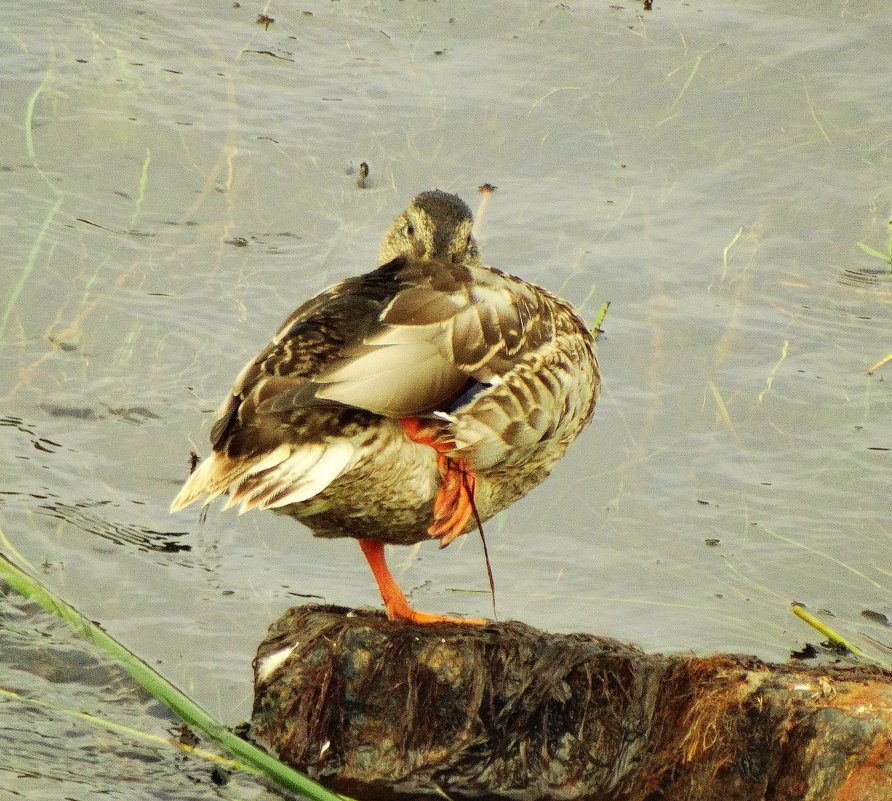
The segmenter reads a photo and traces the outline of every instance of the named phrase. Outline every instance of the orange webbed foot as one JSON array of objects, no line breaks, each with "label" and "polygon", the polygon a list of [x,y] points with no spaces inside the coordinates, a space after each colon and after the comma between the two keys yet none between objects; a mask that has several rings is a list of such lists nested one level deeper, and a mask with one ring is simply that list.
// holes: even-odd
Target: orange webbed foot
[{"label": "orange webbed foot", "polygon": [[422,612],[416,610],[407,605],[406,612],[394,610],[390,607],[386,607],[387,614],[389,619],[418,624],[427,625],[439,623],[447,623],[482,626],[492,622],[485,619],[461,618]]},{"label": "orange webbed foot", "polygon": [[360,539],[359,544],[369,564],[378,585],[389,619],[418,624],[453,623],[471,625],[485,625],[491,621],[483,619],[459,618],[417,611],[412,608],[387,566],[384,554],[384,545],[380,541]]},{"label": "orange webbed foot", "polygon": [[440,548],[445,547],[464,532],[474,510],[473,498],[476,482],[475,472],[466,469],[460,460],[453,460],[441,454],[437,460],[443,480],[443,484],[435,500],[434,509],[434,522],[428,529],[429,534],[440,539]]}]

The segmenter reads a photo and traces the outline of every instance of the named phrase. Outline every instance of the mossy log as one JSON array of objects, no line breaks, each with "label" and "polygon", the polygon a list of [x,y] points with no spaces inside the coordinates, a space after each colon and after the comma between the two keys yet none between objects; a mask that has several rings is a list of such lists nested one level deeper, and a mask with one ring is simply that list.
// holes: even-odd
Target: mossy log
[{"label": "mossy log", "polygon": [[456,798],[564,799],[774,801],[888,801],[892,796],[892,674],[875,668],[775,665],[740,656],[653,655],[610,639],[582,634],[554,635],[514,622],[477,627],[452,625],[418,626],[389,622],[379,613],[306,605],[290,609],[271,628],[255,660],[255,700],[250,736],[268,745],[284,761],[340,792],[365,800],[427,795]]}]

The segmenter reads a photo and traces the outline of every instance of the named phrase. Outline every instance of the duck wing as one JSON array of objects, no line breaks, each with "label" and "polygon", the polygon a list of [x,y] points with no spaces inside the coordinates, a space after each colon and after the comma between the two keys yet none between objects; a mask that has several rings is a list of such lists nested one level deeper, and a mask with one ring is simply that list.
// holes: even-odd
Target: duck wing
[{"label": "duck wing", "polygon": [[416,434],[478,470],[504,462],[523,461],[540,442],[557,437],[560,452],[591,418],[599,387],[593,337],[570,305],[545,290],[492,268],[407,260],[398,273],[405,284],[383,311],[378,322],[361,341],[347,347],[314,377],[316,397],[364,408],[392,418],[417,417]]},{"label": "duck wing", "polygon": [[363,340],[379,323],[380,315],[403,286],[395,275],[398,265],[391,263],[365,275],[345,280],[304,303],[286,319],[268,345],[244,367],[220,407],[211,430],[212,454],[193,472],[170,506],[174,512],[205,496],[205,505],[223,493],[230,494],[228,506],[241,502],[243,512],[251,508],[275,508],[312,498],[354,465],[361,454],[360,436],[380,419],[370,411],[316,398],[314,376],[351,346]]},{"label": "duck wing", "polygon": [[285,322],[267,348],[246,365],[220,409],[211,434],[215,464],[202,464],[173,503],[178,509],[205,493],[210,499],[228,490],[231,504],[242,500],[243,508],[279,506],[312,497],[357,463],[360,432],[380,424],[380,418],[422,417],[448,447],[460,448],[487,463],[497,461],[519,440],[542,436],[541,417],[560,413],[546,395],[533,397],[516,378],[535,370],[539,351],[554,340],[557,329],[553,295],[491,268],[400,257],[368,274],[339,283],[301,306]]},{"label": "duck wing", "polygon": [[478,382],[487,382],[512,369],[527,348],[538,346],[548,333],[542,326],[532,325],[539,319],[539,303],[530,285],[486,267],[471,267],[444,262],[405,259],[396,274],[403,286],[381,312],[377,322],[361,339],[350,344],[313,376],[316,397],[365,409],[387,417],[400,418],[446,409],[464,392]]}]

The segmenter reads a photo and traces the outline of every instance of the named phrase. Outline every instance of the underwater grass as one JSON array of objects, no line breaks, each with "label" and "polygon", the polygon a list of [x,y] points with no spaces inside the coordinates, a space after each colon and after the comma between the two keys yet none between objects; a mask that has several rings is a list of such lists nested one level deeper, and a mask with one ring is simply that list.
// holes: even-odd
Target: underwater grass
[{"label": "underwater grass", "polygon": [[[886,247],[886,252],[883,253],[861,241],[857,242],[857,246],[867,254],[882,261],[892,269],[892,217],[889,218],[888,225],[890,232]],[[881,359],[871,366],[865,371],[867,375],[872,375],[878,369],[892,361],[892,352],[885,357]]]},{"label": "underwater grass", "polygon": [[[239,762],[230,765],[242,768],[266,779],[278,788],[298,793],[311,801],[343,801],[342,797],[330,791],[232,733],[227,727],[217,721],[188,697],[97,625],[83,617],[77,610],[53,594],[36,579],[20,568],[4,554],[0,552],[0,575],[14,591],[35,602],[64,621],[79,635],[98,647],[122,666],[136,682],[161,701],[187,724],[199,730]],[[7,550],[17,555],[13,547],[0,529],[0,541]]]},{"label": "underwater grass", "polygon": [[867,375],[872,375],[878,369],[882,367],[886,364],[892,361],[892,352],[885,357],[874,364],[865,371]]},{"label": "underwater grass", "polygon": [[129,737],[163,746],[174,746],[178,749],[230,770],[250,770],[246,765],[223,757],[218,754],[165,737],[148,733],[89,713],[52,704],[37,698],[27,696],[8,688],[0,687],[0,696],[27,706],[44,709],[56,715],[63,715],[81,722]]},{"label": "underwater grass", "polygon": [[0,342],[4,337],[7,325],[22,292],[33,272],[39,256],[44,246],[51,223],[55,220],[63,202],[64,195],[45,174],[38,163],[33,141],[34,112],[36,104],[41,95],[51,86],[54,76],[52,70],[47,70],[43,79],[31,95],[26,106],[24,121],[24,130],[28,155],[32,165],[51,191],[54,201],[44,217],[29,251],[28,258],[20,273],[17,281],[10,292],[0,318]]},{"label": "underwater grass", "polygon": [[882,261],[892,268],[892,217],[888,222],[890,233],[887,243],[885,254],[879,251],[863,242],[859,241],[856,243],[859,248],[869,255]]}]

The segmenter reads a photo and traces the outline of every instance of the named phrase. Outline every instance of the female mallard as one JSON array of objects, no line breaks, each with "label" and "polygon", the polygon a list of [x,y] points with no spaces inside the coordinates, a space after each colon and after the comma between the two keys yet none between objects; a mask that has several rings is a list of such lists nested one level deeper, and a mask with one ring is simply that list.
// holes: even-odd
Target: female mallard
[{"label": "female mallard", "polygon": [[572,306],[544,289],[480,263],[469,207],[458,197],[438,190],[419,194],[385,234],[377,270],[340,282],[299,307],[284,323],[268,346],[245,366],[220,409],[211,432],[212,454],[194,471],[170,506],[174,512],[206,494],[205,504],[228,492],[227,507],[270,509],[294,517],[322,537],[355,537],[369,562],[390,618],[422,623],[458,620],[413,610],[387,568],[383,546],[438,538],[442,547],[526,494],[543,480],[592,416],[600,383],[593,339]]}]

